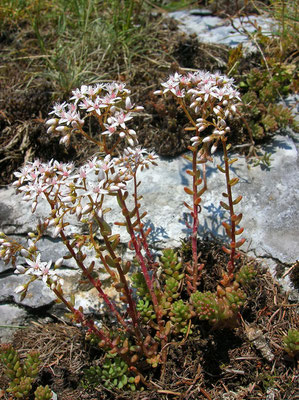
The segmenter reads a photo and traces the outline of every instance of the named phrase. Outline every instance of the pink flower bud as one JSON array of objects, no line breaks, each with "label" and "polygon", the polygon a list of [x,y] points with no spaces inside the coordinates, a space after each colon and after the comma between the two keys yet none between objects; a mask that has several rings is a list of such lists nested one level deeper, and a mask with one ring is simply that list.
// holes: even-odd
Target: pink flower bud
[{"label": "pink flower bud", "polygon": [[214,143],[211,148],[211,154],[214,154],[217,149],[217,143]]},{"label": "pink flower bud", "polygon": [[87,214],[87,213],[91,212],[92,208],[92,204],[88,204],[84,206],[81,213],[83,214]]},{"label": "pink flower bud", "polygon": [[130,98],[128,96],[125,101],[125,107],[128,111],[129,110],[132,108],[132,103]]},{"label": "pink flower bud", "polygon": [[56,262],[55,261],[54,268],[58,268],[61,267],[61,266],[63,262],[63,258],[59,258]]},{"label": "pink flower bud", "polygon": [[201,132],[205,130],[207,128],[205,127],[207,126],[203,125],[198,128],[198,132]]},{"label": "pink flower bud", "polygon": [[21,249],[21,251],[20,252],[23,257],[28,257],[29,254],[27,250],[25,249]]},{"label": "pink flower bud", "polygon": [[56,125],[58,124],[58,120],[57,118],[53,118],[48,120],[44,123],[48,126],[52,125]]},{"label": "pink flower bud", "polygon": [[127,140],[130,146],[134,146],[135,143],[133,139],[131,138],[127,138]]},{"label": "pink flower bud", "polygon": [[66,126],[58,126],[56,129],[56,131],[61,132],[65,132],[69,130],[70,129]]},{"label": "pink flower bud", "polygon": [[15,270],[14,273],[19,274],[23,274],[26,270],[26,268],[21,265],[17,265]]},{"label": "pink flower bud", "polygon": [[63,229],[62,225],[58,224],[60,225],[57,225],[53,233],[53,236],[56,237],[57,237],[62,230]]},{"label": "pink flower bud", "polygon": [[25,287],[24,285],[20,285],[18,286],[17,286],[15,290],[14,289],[15,293],[22,293],[20,292],[24,291]]},{"label": "pink flower bud", "polygon": [[56,126],[53,125],[51,126],[47,129],[47,133],[49,134],[54,132],[56,130]]}]

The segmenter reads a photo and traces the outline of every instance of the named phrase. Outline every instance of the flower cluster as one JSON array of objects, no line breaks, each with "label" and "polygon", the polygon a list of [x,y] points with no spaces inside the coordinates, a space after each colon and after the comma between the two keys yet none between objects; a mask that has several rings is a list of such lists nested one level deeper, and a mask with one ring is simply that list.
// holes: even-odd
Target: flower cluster
[{"label": "flower cluster", "polygon": [[[136,113],[143,110],[143,107],[134,105],[129,97],[130,91],[126,88],[124,83],[111,82],[113,83],[101,84],[90,86],[83,85],[71,93],[74,95],[70,98],[71,103],[56,104],[52,112],[53,117],[46,122],[48,126],[48,133],[59,132],[62,136],[60,143],[69,144],[72,134],[79,132],[84,133],[83,128],[85,118],[92,116],[96,117],[101,127],[101,135],[118,135],[119,138],[125,138],[132,147],[136,142],[136,132],[127,125]],[[83,116],[82,112],[86,115]]]},{"label": "flower cluster", "polygon": [[[196,135],[191,138],[192,145],[197,146],[202,143],[216,141],[211,151],[215,151],[220,137],[231,131],[226,121],[234,116],[237,111],[236,103],[241,101],[240,96],[233,83],[233,79],[227,77],[219,74],[202,71],[198,71],[184,75],[177,73],[170,76],[166,82],[162,83],[164,89],[153,92],[157,95],[169,95],[173,96],[184,110],[193,126],[192,129],[196,131]],[[209,127],[210,127],[208,135],[203,138],[199,135]]]},{"label": "flower cluster", "polygon": [[[0,232],[0,257],[5,263],[11,262],[15,267],[14,273],[27,275],[31,277],[31,281],[38,279],[42,280],[46,284],[52,289],[60,287],[63,283],[63,279],[56,274],[55,270],[61,266],[63,261],[63,258],[58,259],[55,263],[53,268],[51,268],[52,264],[52,260],[46,262],[42,262],[40,253],[37,252],[36,242],[30,238],[35,237],[34,233],[29,233],[29,239],[26,247],[25,247],[8,237],[2,232]],[[15,290],[16,293],[24,293],[27,291],[28,283],[27,284],[19,285]],[[18,254],[24,258],[24,263],[16,265],[17,259],[16,254]]]},{"label": "flower cluster", "polygon": [[140,146],[137,146],[133,148],[128,147],[124,150],[122,156],[116,159],[115,162],[116,164],[121,166],[126,171],[131,173],[137,170],[139,166],[142,171],[144,168],[148,169],[152,165],[157,165],[157,161],[158,157],[154,152],[150,152],[146,150],[141,148]]},{"label": "flower cluster", "polygon": [[[52,263],[52,259],[48,262],[43,262],[40,260],[41,256],[38,252],[36,257],[30,256],[28,253],[28,258],[25,257],[26,265],[17,265],[14,272],[17,274],[23,274],[28,275],[36,279],[40,279],[52,289],[52,290],[59,286],[63,285],[63,279],[55,273],[55,269],[60,267],[63,261],[63,257],[57,260],[53,268],[51,270]],[[24,285],[20,285],[15,289],[16,293],[22,292],[26,289]]]}]

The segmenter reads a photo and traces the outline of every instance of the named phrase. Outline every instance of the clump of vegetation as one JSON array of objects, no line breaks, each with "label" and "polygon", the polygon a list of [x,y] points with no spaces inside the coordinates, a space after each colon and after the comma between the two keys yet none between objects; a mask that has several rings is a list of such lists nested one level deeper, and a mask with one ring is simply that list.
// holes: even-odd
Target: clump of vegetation
[{"label": "clump of vegetation", "polygon": [[50,81],[55,85],[54,89],[56,97],[68,95],[71,90],[85,82],[93,83],[102,79],[111,79],[112,74],[116,76],[120,73],[119,65],[123,65],[125,69],[130,70],[132,58],[145,53],[149,48],[146,38],[154,36],[148,13],[148,8],[143,0],[112,0],[99,2],[95,0],[75,0],[35,1],[3,0],[0,6],[0,33],[11,35],[9,32],[21,31],[25,27],[30,33],[30,54],[27,53],[27,43],[19,42],[18,49],[24,63],[29,62],[28,74],[25,81],[30,83],[41,77]]},{"label": "clump of vegetation", "polygon": [[288,329],[288,334],[283,337],[284,348],[287,353],[288,353],[290,357],[295,358],[299,356],[299,330],[297,329]]},{"label": "clump of vegetation", "polygon": [[[40,363],[39,357],[39,353],[35,351],[32,351],[27,354],[26,358],[22,363],[18,353],[11,344],[3,344],[0,348],[0,359],[5,368],[4,373],[9,379],[9,384],[6,390],[15,399],[27,399],[33,388],[33,385],[38,375]],[[44,386],[38,386],[35,391],[35,400],[52,400],[52,393],[48,385]]]},{"label": "clump of vegetation", "polygon": [[[84,379],[82,383],[83,387],[96,386],[102,384],[106,388],[111,390],[115,388],[118,389],[129,390],[133,392],[136,391],[136,385],[139,383],[140,379],[138,376],[132,376],[132,374],[129,370],[127,363],[115,354],[108,353],[103,361],[102,360],[101,366],[92,366],[89,368],[84,370]],[[140,386],[138,390],[143,390]]]},{"label": "clump of vegetation", "polygon": [[278,29],[274,26],[271,32],[266,35],[262,32],[262,28],[252,22],[255,28],[255,32],[251,33],[243,26],[235,29],[248,36],[258,55],[255,66],[249,70],[245,69],[240,77],[239,68],[244,62],[244,52],[241,44],[230,52],[227,69],[227,73],[235,77],[239,82],[243,102],[242,117],[247,121],[246,128],[252,145],[271,136],[280,129],[289,127],[298,132],[298,126],[290,108],[277,102],[282,102],[284,97],[298,90],[297,58],[298,48],[298,25],[297,6],[292,2],[283,0],[279,2],[275,1],[271,2],[271,6],[260,8],[256,7],[257,11],[265,11],[275,18],[278,25]]}]

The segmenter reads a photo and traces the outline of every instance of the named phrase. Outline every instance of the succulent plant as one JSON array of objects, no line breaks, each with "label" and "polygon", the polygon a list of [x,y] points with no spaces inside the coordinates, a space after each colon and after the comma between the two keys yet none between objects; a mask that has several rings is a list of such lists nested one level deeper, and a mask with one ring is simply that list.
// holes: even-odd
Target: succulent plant
[{"label": "succulent plant", "polygon": [[167,301],[172,302],[172,300],[177,299],[180,295],[178,292],[179,284],[178,280],[177,280],[173,277],[169,277],[167,280],[166,278],[164,290]]},{"label": "succulent plant", "polygon": [[209,291],[203,292],[197,291],[191,295],[190,299],[198,317],[200,320],[217,321],[219,313],[218,308],[217,298],[215,294]]},{"label": "succulent plant", "polygon": [[154,312],[154,309],[152,305],[148,299],[146,299],[144,300],[140,299],[137,304],[136,307],[138,312],[139,312],[142,319],[145,323],[156,318],[156,316]]},{"label": "succulent plant", "polygon": [[121,358],[114,354],[107,353],[106,357],[101,366],[92,366],[84,371],[84,386],[91,385],[95,386],[101,384],[108,389],[112,389],[114,388],[121,389],[125,389],[135,391],[137,383],[140,382],[138,378],[131,376],[129,371],[128,366]]},{"label": "succulent plant", "polygon": [[148,287],[147,287],[145,279],[141,272],[137,272],[137,273],[132,274],[132,284],[135,289],[136,287],[137,293],[141,298],[150,298]]},{"label": "succulent plant", "polygon": [[186,329],[189,321],[191,319],[192,315],[189,304],[184,303],[182,299],[180,299],[172,304],[171,310],[170,314],[172,323],[173,323],[175,333],[186,333]]},{"label": "succulent plant", "polygon": [[284,347],[285,350],[289,355],[290,356],[294,358],[299,356],[299,330],[297,329],[288,329],[288,334],[283,337]]},{"label": "succulent plant", "polygon": [[246,294],[239,288],[239,285],[235,280],[231,285],[225,288],[219,285],[218,285],[216,293],[209,292],[200,292],[198,291],[192,294],[190,298],[195,311],[199,319],[208,321],[213,325],[225,325],[232,326],[235,324],[238,311],[243,304],[246,298]]},{"label": "succulent plant", "polygon": [[247,264],[246,264],[240,268],[240,269],[236,274],[236,281],[242,285],[245,285],[250,283],[256,275],[257,273],[253,265]]},{"label": "succulent plant", "polygon": [[48,385],[44,386],[46,387],[40,386],[38,386],[34,393],[35,397],[35,400],[52,400],[53,397],[52,392]]},{"label": "succulent plant", "polygon": [[[22,364],[18,353],[11,344],[3,344],[0,348],[0,359],[5,367],[5,374],[10,380],[9,385],[6,391],[11,394],[13,398],[20,399],[27,398],[32,389],[32,385],[38,375],[40,362],[39,357],[39,352],[35,351],[30,351],[27,355],[25,360]],[[44,387],[40,386],[36,389],[35,396],[35,400],[52,400],[52,393],[48,386]]]},{"label": "succulent plant", "polygon": [[184,278],[184,274],[181,272],[182,268],[182,264],[178,261],[178,256],[176,252],[172,249],[165,249],[160,259],[161,263],[162,270],[164,275],[170,277],[174,278],[175,280],[179,281]]}]

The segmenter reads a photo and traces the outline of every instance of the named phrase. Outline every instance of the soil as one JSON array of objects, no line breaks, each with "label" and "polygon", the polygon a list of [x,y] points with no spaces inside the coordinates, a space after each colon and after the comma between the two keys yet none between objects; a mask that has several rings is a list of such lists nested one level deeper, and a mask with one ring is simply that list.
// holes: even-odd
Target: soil
[{"label": "soil", "polygon": [[[199,400],[204,399],[249,400],[262,399],[289,400],[297,398],[297,360],[289,357],[283,348],[282,338],[290,328],[299,327],[298,305],[292,304],[267,272],[260,270],[253,284],[246,289],[248,298],[238,321],[238,326],[233,329],[214,330],[205,322],[201,323],[189,337],[180,344],[170,345],[164,378],[161,382],[159,367],[154,373],[144,372],[150,384],[143,392],[128,393],[115,390],[110,391],[100,386],[87,389],[82,389],[83,369],[99,363],[103,356],[100,350],[90,347],[82,329],[57,321],[48,325],[33,324],[27,329],[18,331],[12,342],[23,358],[30,349],[39,350],[42,366],[35,385],[48,384],[61,400],[88,399],[102,399],[161,400],[174,399]],[[68,148],[59,144],[59,137],[47,135],[44,123],[54,101],[65,100],[56,96],[53,83],[43,78],[36,78],[28,84],[28,60],[22,58],[22,45],[29,37],[22,37],[22,28],[1,32],[0,51],[4,56],[0,84],[0,185],[5,186],[13,181],[13,172],[26,162],[38,158],[45,162],[52,158],[66,162],[72,160],[79,166],[94,154],[94,147],[79,139]],[[145,116],[138,119],[136,129],[141,145],[154,150],[160,155],[173,156],[183,153],[189,144],[189,135],[184,129],[186,121],[183,115],[174,105],[166,110],[164,105],[154,97],[153,92],[171,72],[191,69],[205,69],[224,72],[229,50],[226,46],[202,44],[195,38],[179,33],[174,22],[164,20],[160,27],[158,44],[160,48],[155,59],[136,59],[134,67],[128,74],[125,70],[110,78],[125,80],[132,90],[134,103],[145,106]],[[202,259],[206,265],[203,272],[204,290],[215,290],[215,283],[227,261],[218,242],[205,241],[201,243]],[[248,140],[236,121],[237,140],[240,145]],[[252,339],[252,332],[261,331],[264,348]],[[0,364],[0,388],[6,388],[8,381]],[[252,68],[257,60],[252,59],[244,61],[244,70]],[[291,271],[298,281],[298,264]],[[5,392],[0,390],[0,398],[9,399]]]}]

